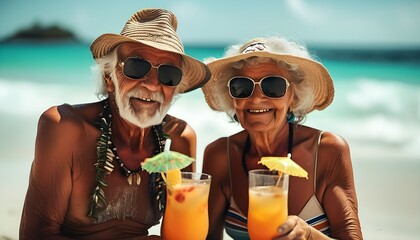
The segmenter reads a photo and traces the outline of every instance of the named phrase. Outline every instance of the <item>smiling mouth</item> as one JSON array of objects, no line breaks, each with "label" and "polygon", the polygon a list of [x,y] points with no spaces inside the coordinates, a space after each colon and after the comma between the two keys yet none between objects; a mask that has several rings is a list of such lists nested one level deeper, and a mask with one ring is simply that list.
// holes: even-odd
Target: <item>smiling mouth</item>
[{"label": "smiling mouth", "polygon": [[156,102],[150,98],[135,97],[133,97],[134,100],[148,102]]},{"label": "smiling mouth", "polygon": [[271,110],[269,109],[249,109],[248,111],[251,113],[263,113],[268,112]]},{"label": "smiling mouth", "polygon": [[149,98],[137,98],[143,101],[150,102],[154,101],[153,100]]},{"label": "smiling mouth", "polygon": [[159,103],[151,98],[137,97],[131,97],[130,104],[131,105],[133,106],[136,105],[139,107],[155,106],[156,104],[160,104]]}]

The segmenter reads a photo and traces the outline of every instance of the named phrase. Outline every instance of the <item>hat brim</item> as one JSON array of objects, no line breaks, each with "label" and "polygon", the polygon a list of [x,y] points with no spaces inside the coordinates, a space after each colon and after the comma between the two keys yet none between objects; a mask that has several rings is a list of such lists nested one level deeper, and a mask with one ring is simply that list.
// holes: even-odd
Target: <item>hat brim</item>
[{"label": "hat brim", "polygon": [[222,73],[234,63],[252,57],[257,57],[270,58],[274,60],[280,60],[290,64],[297,65],[300,70],[305,74],[304,80],[309,82],[313,89],[314,99],[314,107],[306,112],[310,112],[315,109],[319,110],[323,110],[333,101],[334,95],[334,91],[333,80],[325,67],[320,63],[312,60],[291,55],[276,54],[265,51],[254,51],[252,52],[246,53],[220,59],[213,61],[207,64],[212,75],[209,81],[202,89],[208,104],[213,110],[220,111],[226,111],[226,104],[223,104],[221,99],[230,97],[227,90],[227,84],[228,78]]},{"label": "hat brim", "polygon": [[116,34],[108,33],[100,36],[91,43],[90,49],[95,60],[102,57],[106,55],[115,49],[119,44],[131,42],[132,43],[137,43],[151,47],[161,50],[177,54],[182,57],[183,61],[181,68],[183,72],[183,77],[182,81],[186,81],[188,84],[182,84],[178,89],[178,93],[184,93],[192,91],[201,87],[205,85],[209,81],[210,77],[210,72],[208,68],[205,64],[198,60],[181,52],[177,49],[172,48],[166,44],[159,43],[159,42],[143,40],[136,40],[122,35]]}]

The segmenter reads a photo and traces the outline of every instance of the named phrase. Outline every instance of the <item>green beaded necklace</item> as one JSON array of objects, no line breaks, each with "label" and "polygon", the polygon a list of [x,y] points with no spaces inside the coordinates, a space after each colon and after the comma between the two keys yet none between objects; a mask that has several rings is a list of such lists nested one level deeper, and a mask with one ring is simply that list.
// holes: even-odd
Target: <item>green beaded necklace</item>
[{"label": "green beaded necklace", "polygon": [[[105,195],[103,188],[108,185],[104,179],[106,175],[111,174],[114,168],[113,161],[115,158],[122,171],[127,177],[127,181],[131,185],[134,177],[138,186],[141,180],[140,175],[141,167],[132,171],[126,167],[117,154],[117,150],[113,143],[111,138],[112,134],[111,120],[112,116],[107,99],[102,101],[103,109],[99,117],[97,124],[102,133],[97,140],[97,148],[96,150],[98,159],[95,164],[96,168],[96,186],[93,191],[91,202],[87,215],[92,218],[97,219],[97,210],[103,208],[107,205]],[[153,173],[149,175],[149,190],[152,196],[156,201],[157,207],[160,212],[164,212],[165,200],[164,182],[160,175],[161,174]],[[152,126],[152,132],[154,136],[156,149],[153,156],[163,151],[166,140],[169,137],[163,131],[163,127],[164,121],[161,124]]]}]

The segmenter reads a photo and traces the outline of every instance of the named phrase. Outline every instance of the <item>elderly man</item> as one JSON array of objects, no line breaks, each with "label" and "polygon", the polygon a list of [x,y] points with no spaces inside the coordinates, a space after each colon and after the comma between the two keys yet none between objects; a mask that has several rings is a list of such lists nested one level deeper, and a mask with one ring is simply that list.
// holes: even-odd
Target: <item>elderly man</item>
[{"label": "elderly man", "polygon": [[173,13],[160,9],[144,9],[134,14],[127,22],[120,34],[105,34],[97,38],[91,45],[91,51],[101,73],[100,81],[102,85],[100,95],[106,98],[99,102],[77,105],[63,105],[50,108],[40,117],[31,174],[20,226],[20,239],[59,239],[63,238],[94,239],[124,239],[159,238],[155,236],[148,236],[148,229],[152,226],[158,224],[162,214],[164,203],[164,194],[161,178],[156,174],[149,174],[141,169],[141,164],[145,159],[162,151],[166,138],[170,137],[172,141],[171,149],[193,157],[196,153],[196,137],[194,131],[185,121],[166,114],[174,96],[199,88],[209,80],[209,72],[207,66],[195,59],[184,54],[183,46],[176,33],[177,19]]}]

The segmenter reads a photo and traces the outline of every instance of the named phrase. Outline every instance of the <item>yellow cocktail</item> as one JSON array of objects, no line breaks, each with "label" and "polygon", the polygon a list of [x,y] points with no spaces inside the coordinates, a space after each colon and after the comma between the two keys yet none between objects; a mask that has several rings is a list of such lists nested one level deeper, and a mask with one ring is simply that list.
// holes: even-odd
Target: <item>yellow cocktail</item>
[{"label": "yellow cocktail", "polygon": [[284,174],[280,175],[276,171],[260,170],[252,170],[249,174],[249,179],[250,183],[249,188],[248,228],[249,233],[251,240],[265,240],[272,239],[277,234],[279,226],[285,222],[288,215],[287,201],[288,195],[288,175]]},{"label": "yellow cocktail", "polygon": [[261,240],[266,239],[272,239],[275,235],[279,226],[284,223],[288,215],[287,204],[287,191],[274,187],[266,187],[254,187],[249,189],[249,204],[248,225],[248,229],[251,239]]},{"label": "yellow cocktail", "polygon": [[210,175],[202,173],[182,173],[182,183],[167,187],[167,195],[166,206],[163,223],[163,235],[165,240],[193,239],[196,240],[205,239],[208,231],[208,199],[210,187],[211,177]]}]

